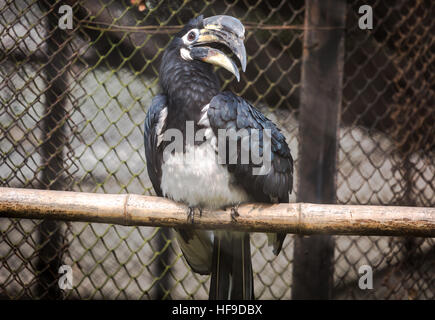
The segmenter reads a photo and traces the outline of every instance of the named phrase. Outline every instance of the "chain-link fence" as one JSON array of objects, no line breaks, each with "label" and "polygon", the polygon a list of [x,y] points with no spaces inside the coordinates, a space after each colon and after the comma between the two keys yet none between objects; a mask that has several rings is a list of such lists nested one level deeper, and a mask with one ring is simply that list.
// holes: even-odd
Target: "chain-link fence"
[{"label": "chain-link fence", "polygon": [[[194,16],[225,14],[237,17],[245,24],[248,67],[237,84],[227,71],[218,70],[223,89],[229,89],[249,100],[283,129],[295,160],[295,188],[290,201],[295,201],[298,188],[299,108],[305,13],[305,1],[180,1],[53,1],[19,0],[0,2],[0,145],[1,153],[0,170],[1,186],[109,193],[154,194],[147,175],[143,143],[143,123],[151,99],[158,91],[158,66],[162,53],[176,30]],[[351,1],[347,2],[344,72],[337,172],[337,199],[339,203],[426,206],[435,205],[435,140],[434,6],[432,1]],[[1,218],[0,223],[0,298],[131,299],[204,299],[208,297],[209,277],[192,273],[183,258],[171,231],[163,228],[138,227],[85,223],[71,223]],[[435,297],[435,255],[433,239],[335,236],[333,298],[431,299]],[[287,299],[291,297],[294,236],[288,235],[281,254],[275,258],[263,234],[254,234],[251,240],[256,299]],[[362,30],[358,28],[359,6],[367,4],[373,7],[374,30]],[[374,269],[374,290],[360,290],[358,286],[360,265],[369,265]],[[62,291],[58,288],[59,265],[70,265],[73,271],[73,289]],[[73,10],[73,29],[59,28],[59,6],[69,4]]]}]

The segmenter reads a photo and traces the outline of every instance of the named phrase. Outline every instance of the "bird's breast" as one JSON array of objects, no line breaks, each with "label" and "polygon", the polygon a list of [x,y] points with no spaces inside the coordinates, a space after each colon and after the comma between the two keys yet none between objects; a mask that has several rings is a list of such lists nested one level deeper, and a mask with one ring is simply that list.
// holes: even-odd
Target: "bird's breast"
[{"label": "bird's breast", "polygon": [[249,201],[248,196],[245,191],[234,183],[233,177],[224,165],[219,164],[217,155],[211,142],[208,140],[200,145],[190,145],[186,146],[185,153],[180,152],[169,155],[162,165],[162,172],[161,187],[163,195],[176,201],[183,202],[190,206],[199,206],[203,208],[213,209],[217,209]]}]

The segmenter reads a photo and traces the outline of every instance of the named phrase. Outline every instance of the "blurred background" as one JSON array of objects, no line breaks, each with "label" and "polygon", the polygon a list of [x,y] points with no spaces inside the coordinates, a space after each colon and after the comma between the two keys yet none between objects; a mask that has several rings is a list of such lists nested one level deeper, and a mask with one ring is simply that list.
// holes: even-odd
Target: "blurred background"
[{"label": "blurred background", "polygon": [[[303,125],[301,94],[316,96],[313,86],[301,76],[311,68],[304,60],[304,38],[307,34],[306,13],[316,11],[315,0],[292,0],[256,1],[252,0],[82,1],[0,0],[0,182],[2,187],[32,188],[103,193],[131,193],[153,195],[153,189],[147,175],[143,143],[143,124],[151,98],[159,92],[158,77],[160,57],[174,33],[194,16],[223,14],[235,16],[245,24],[248,66],[239,83],[225,70],[217,70],[224,89],[231,90],[242,96],[263,112],[281,128],[287,139],[295,162],[295,182],[291,202],[303,199],[299,189],[299,160],[302,156],[299,129]],[[337,134],[333,139],[337,146],[337,157],[332,178],[335,183],[332,202],[343,204],[435,206],[435,19],[435,2],[428,0],[368,1],[336,1],[344,10],[339,21],[346,21],[343,27],[325,28],[325,34],[343,34],[344,44],[340,55],[331,58],[341,72],[329,81],[337,82],[339,107],[330,111],[339,120]],[[68,299],[208,299],[209,277],[193,274],[183,259],[171,229],[0,218],[0,299],[47,298]],[[251,240],[256,299],[290,299],[299,279],[293,272],[293,266],[310,269],[308,262],[325,269],[323,281],[330,299],[435,299],[435,239],[355,236],[324,236],[325,254],[316,261],[306,261],[294,252],[295,242],[304,243],[304,237],[288,235],[280,256],[274,256],[263,234],[253,234]],[[73,271],[73,289],[62,291],[58,288],[59,266],[69,264]],[[373,7],[373,30],[362,30],[358,27],[359,7],[367,4]],[[373,290],[360,290],[358,268],[367,264],[373,268]],[[59,29],[59,6],[69,4],[73,11],[73,29]],[[309,253],[311,244],[305,242],[304,247]],[[329,106],[318,104],[319,111]]]}]

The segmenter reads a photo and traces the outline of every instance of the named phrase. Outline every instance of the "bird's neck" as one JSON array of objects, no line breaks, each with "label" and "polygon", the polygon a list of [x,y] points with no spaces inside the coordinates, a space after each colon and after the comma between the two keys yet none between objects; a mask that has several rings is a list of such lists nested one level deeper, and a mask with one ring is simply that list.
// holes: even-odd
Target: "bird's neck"
[{"label": "bird's neck", "polygon": [[160,70],[160,82],[163,92],[167,95],[168,101],[168,112],[173,115],[167,119],[174,119],[174,124],[185,125],[185,121],[192,121],[197,122],[201,115],[201,111],[219,91],[220,87],[219,80],[213,70],[212,66],[206,63],[198,61],[185,61],[175,52],[164,56]]}]

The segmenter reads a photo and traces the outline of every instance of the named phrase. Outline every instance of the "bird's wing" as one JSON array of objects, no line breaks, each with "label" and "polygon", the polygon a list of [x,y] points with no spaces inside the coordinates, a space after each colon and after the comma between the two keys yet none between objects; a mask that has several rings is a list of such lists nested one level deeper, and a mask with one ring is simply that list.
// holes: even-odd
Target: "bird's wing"
[{"label": "bird's wing", "polygon": [[161,186],[160,188],[161,180],[161,168],[163,159],[162,158],[163,153],[160,149],[161,135],[164,130],[166,125],[167,109],[167,99],[165,95],[158,95],[153,98],[151,105],[148,110],[145,122],[144,133],[144,140],[148,174],[155,191],[158,196],[162,196]]},{"label": "bird's wing", "polygon": [[[153,98],[151,105],[148,110],[145,122],[144,135],[144,141],[148,175],[152,183],[154,189],[157,196],[163,196],[161,189],[161,184],[163,157],[163,152],[162,135],[166,129],[167,107],[167,99],[165,95],[158,95]],[[213,240],[211,232],[207,230],[203,230],[176,228],[176,235],[182,251],[191,268],[196,272],[202,274],[206,274],[210,273],[212,256]]]},{"label": "bird's wing", "polygon": [[[264,149],[263,140],[264,129],[269,129],[271,134],[270,144],[271,148],[271,166],[269,171],[265,174],[255,175],[252,168],[260,168],[261,164],[254,165],[250,160],[247,164],[241,163],[242,157],[241,155],[242,147],[240,143],[237,144],[237,164],[226,164],[227,168],[233,175],[237,184],[244,188],[247,192],[255,201],[262,202],[280,202],[285,203],[289,202],[289,195],[292,191],[293,179],[293,160],[287,143],[284,136],[272,121],[267,118],[259,111],[240,97],[230,92],[224,92],[215,96],[210,102],[202,120],[203,125],[210,127],[217,138],[220,129],[233,129],[237,130],[245,129],[251,135],[253,129],[257,129],[259,134],[259,148],[261,156]],[[278,234],[274,244],[274,252],[278,255],[286,234]],[[247,143],[242,143],[244,149]],[[227,158],[229,154],[227,145]],[[250,149],[252,144],[248,144]],[[239,140],[243,139],[238,137]]]}]

